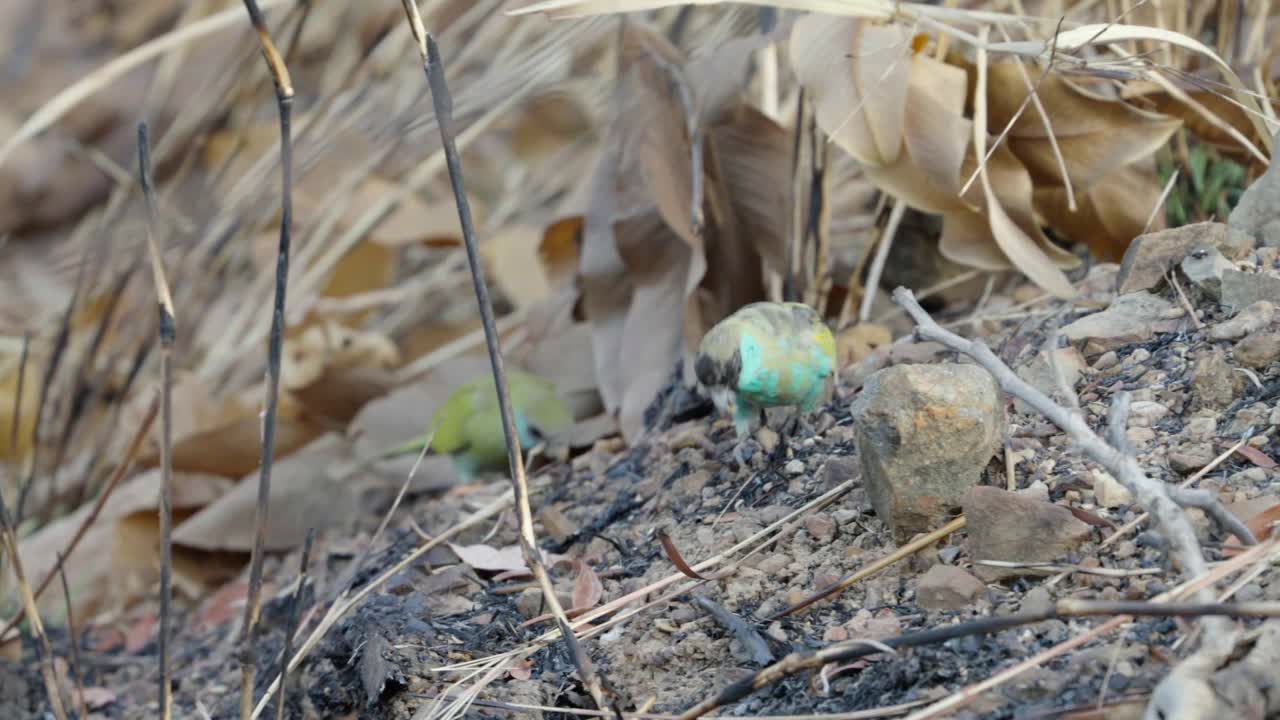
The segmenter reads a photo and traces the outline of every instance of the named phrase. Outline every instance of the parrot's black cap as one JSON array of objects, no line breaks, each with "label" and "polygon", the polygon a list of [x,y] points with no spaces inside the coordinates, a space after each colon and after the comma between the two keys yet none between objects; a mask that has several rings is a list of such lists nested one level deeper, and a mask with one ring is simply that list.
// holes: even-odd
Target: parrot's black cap
[{"label": "parrot's black cap", "polygon": [[742,365],[741,355],[735,349],[726,361],[722,362],[704,353],[699,353],[695,363],[695,373],[699,381],[706,387],[714,387],[719,386],[733,388],[737,387]]}]

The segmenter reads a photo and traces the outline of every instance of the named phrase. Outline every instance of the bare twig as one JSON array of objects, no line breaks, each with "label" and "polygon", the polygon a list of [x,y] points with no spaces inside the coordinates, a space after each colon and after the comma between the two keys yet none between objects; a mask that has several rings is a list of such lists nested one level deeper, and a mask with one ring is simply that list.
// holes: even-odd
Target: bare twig
[{"label": "bare twig", "polygon": [[[1106,623],[1046,651],[1059,654],[1084,643],[1139,616],[1160,617],[1280,617],[1280,603],[1270,602],[1240,603],[1176,603],[1164,601],[1180,595],[1176,589],[1162,595],[1154,601],[1110,601],[1062,600],[1041,612],[982,618],[954,625],[946,625],[884,639],[876,644],[857,639],[831,645],[809,654],[794,653],[723,689],[682,714],[680,720],[693,720],[715,709],[740,700],[757,690],[799,672],[819,668],[831,662],[844,662],[894,649],[932,645],[963,637],[995,633],[1019,626],[1057,619],[1094,616],[1116,616]],[[1207,587],[1214,578],[1226,573],[1216,569],[1182,588],[1183,593],[1198,593],[1197,587]],[[977,694],[963,692],[950,697],[946,707],[952,710]],[[1274,544],[1252,550],[1255,555],[1273,548]],[[1022,668],[1029,660],[1015,667]]]},{"label": "bare twig", "polygon": [[253,697],[256,674],[255,642],[257,637],[261,595],[263,557],[269,511],[270,485],[278,403],[289,260],[292,213],[292,159],[291,112],[294,93],[288,69],[273,43],[256,0],[244,0],[244,5],[259,39],[263,55],[272,77],[280,123],[281,213],[271,328],[269,338],[265,407],[262,431],[262,447],[255,518],[255,534],[242,633],[241,659],[242,681],[240,700],[240,715],[243,720],[249,720],[254,711]]},{"label": "bare twig", "polygon": [[545,601],[554,615],[570,655],[597,708],[603,710],[610,706],[606,701],[601,681],[589,658],[580,646],[560,603],[541,559],[534,534],[528,487],[505,375],[493,310],[483,272],[470,209],[463,182],[460,160],[451,132],[452,98],[448,89],[439,49],[433,37],[425,31],[416,3],[412,0],[404,0],[403,5],[424,66],[456,204],[495,383],[520,527],[520,543],[525,562],[542,588]]},{"label": "bare twig", "polygon": [[[1156,520],[1171,546],[1175,558],[1185,573],[1194,576],[1202,574],[1207,567],[1193,529],[1183,510],[1165,484],[1147,476],[1134,456],[1106,442],[1090,428],[1082,415],[1060,406],[1016,375],[980,341],[968,340],[942,328],[920,307],[909,290],[900,287],[892,293],[895,301],[907,311],[917,325],[916,333],[923,339],[934,341],[968,356],[990,372],[1003,389],[1034,408],[1065,431],[1086,454],[1125,485]],[[1237,532],[1233,525],[1239,525],[1242,539],[1249,545],[1257,543],[1251,534],[1218,503],[1210,514],[1224,529]],[[1112,419],[1127,417],[1127,397],[1122,392],[1113,405]],[[1111,436],[1124,432],[1116,422],[1112,422]]]},{"label": "bare twig", "polygon": [[163,260],[155,233],[155,213],[148,131],[147,123],[141,122],[137,129],[137,144],[140,184],[146,210],[146,232],[159,314],[161,425],[161,487],[159,507],[160,545],[159,614],[160,618],[158,652],[160,690],[159,695],[161,717],[167,720],[172,716],[171,672],[169,646],[172,630],[172,470],[172,356],[176,333],[176,320],[172,297],[165,274]]},{"label": "bare twig", "polygon": [[307,579],[307,570],[315,532],[315,528],[309,528],[302,549],[297,584],[291,602],[280,665],[281,690],[277,696],[276,720],[283,720],[286,701],[288,693],[288,669],[293,653],[293,642],[299,622],[302,598]]},{"label": "bare twig", "polygon": [[894,198],[893,205],[868,272],[867,281],[864,285],[864,293],[859,305],[858,322],[863,324],[869,322],[883,271],[899,226],[906,210],[906,204],[902,199]]},{"label": "bare twig", "polygon": [[34,595],[25,575],[14,528],[2,493],[0,493],[0,540],[8,554],[32,634],[36,641],[40,659],[40,668],[50,706],[57,720],[66,720],[66,713],[56,679],[53,660],[53,651],[39,614]]}]

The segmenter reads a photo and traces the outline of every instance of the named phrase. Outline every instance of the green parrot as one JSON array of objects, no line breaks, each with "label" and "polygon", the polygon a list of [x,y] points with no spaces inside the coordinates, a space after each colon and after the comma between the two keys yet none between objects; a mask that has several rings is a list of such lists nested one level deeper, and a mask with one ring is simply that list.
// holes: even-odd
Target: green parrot
[{"label": "green parrot", "polygon": [[720,412],[732,416],[740,440],[745,439],[768,407],[795,406],[802,412],[809,412],[815,407],[836,365],[835,338],[815,310],[801,303],[758,302],[743,307],[711,328],[701,342],[695,365],[695,373]]},{"label": "green parrot", "polygon": [[[495,384],[491,373],[487,372],[466,382],[455,390],[434,415],[431,427],[436,428],[430,446],[437,453],[449,455],[459,476],[469,482],[480,472],[506,470],[508,460]],[[517,433],[523,451],[527,451],[548,436],[569,427],[573,422],[572,412],[549,380],[521,370],[507,369],[506,376]],[[421,450],[427,435],[391,450],[383,457]]]}]

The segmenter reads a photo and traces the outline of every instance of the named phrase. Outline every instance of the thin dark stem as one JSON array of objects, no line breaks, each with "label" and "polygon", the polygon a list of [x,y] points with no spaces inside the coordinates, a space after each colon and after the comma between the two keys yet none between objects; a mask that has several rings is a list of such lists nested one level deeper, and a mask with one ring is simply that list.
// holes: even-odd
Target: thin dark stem
[{"label": "thin dark stem", "polygon": [[158,336],[161,349],[160,362],[161,431],[161,489],[159,507],[160,543],[160,627],[158,643],[158,660],[160,667],[160,681],[159,696],[161,717],[167,720],[172,716],[172,669],[170,659],[170,642],[172,638],[172,491],[173,479],[171,449],[172,444],[172,356],[176,333],[176,322],[171,294],[165,276],[162,258],[156,236],[154,190],[152,181],[148,125],[144,122],[138,124],[137,136],[140,184],[146,210],[146,225],[159,317]]},{"label": "thin dark stem", "polygon": [[241,650],[242,681],[240,707],[242,720],[249,720],[253,713],[253,699],[256,676],[256,645],[261,598],[262,573],[269,511],[270,485],[276,427],[290,246],[290,233],[292,218],[292,160],[291,115],[293,89],[287,67],[273,44],[256,0],[243,0],[252,24],[259,37],[264,58],[272,75],[279,115],[281,143],[281,214],[272,318],[268,349],[267,378],[262,447],[255,519],[255,537],[250,566],[249,584],[242,629]]},{"label": "thin dark stem", "polygon": [[18,446],[19,431],[22,415],[22,403],[25,381],[27,362],[29,355],[31,336],[30,331],[24,331],[18,369],[17,382],[11,419],[11,425],[9,441],[10,457],[15,464],[19,459]]},{"label": "thin dark stem", "polygon": [[[81,720],[87,719],[88,715],[85,700],[81,658],[79,648],[79,635],[77,631],[69,587],[64,569],[59,566],[59,576],[65,606],[70,664],[70,668],[75,685],[75,696],[76,712]],[[58,554],[58,559],[61,566],[62,555]]]},{"label": "thin dark stem", "polygon": [[794,674],[835,662],[846,662],[871,655],[906,648],[934,645],[965,637],[987,635],[1030,624],[1076,617],[1101,616],[1192,617],[1214,616],[1271,618],[1280,616],[1280,602],[1238,603],[1169,603],[1130,601],[1093,601],[1063,600],[1045,611],[997,617],[988,617],[953,625],[946,625],[888,638],[874,642],[855,640],[837,643],[808,654],[794,653],[722,689],[718,694],[703,701],[680,716],[682,720],[693,720],[717,708],[739,701],[758,690],[778,682]]},{"label": "thin dark stem", "polygon": [[309,560],[316,529],[310,528],[307,533],[301,555],[298,581],[291,601],[289,617],[285,636],[279,671],[281,686],[277,695],[276,720],[283,720],[288,690],[288,669],[293,653],[293,643],[300,617],[300,608],[304,589],[306,585]]},{"label": "thin dark stem", "polygon": [[581,647],[556,596],[537,547],[520,443],[517,436],[492,305],[483,271],[471,212],[464,185],[460,158],[451,130],[452,99],[448,89],[441,57],[434,37],[426,33],[415,3],[411,0],[402,0],[424,66],[458,214],[495,383],[502,426],[508,454],[509,468],[520,527],[520,545],[525,562],[543,590],[544,600],[554,616],[570,657],[598,709],[603,710],[610,706],[605,700],[603,684],[590,659]]}]

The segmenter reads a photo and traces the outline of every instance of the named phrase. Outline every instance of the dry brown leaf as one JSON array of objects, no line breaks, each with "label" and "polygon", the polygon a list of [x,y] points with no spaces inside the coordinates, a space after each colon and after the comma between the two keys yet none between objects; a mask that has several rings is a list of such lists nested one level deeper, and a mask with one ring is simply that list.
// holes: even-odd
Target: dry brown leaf
[{"label": "dry brown leaf", "polygon": [[579,214],[559,219],[547,227],[538,248],[538,258],[552,288],[561,288],[572,283],[577,270],[582,242],[583,217]]},{"label": "dry brown leaf", "polygon": [[389,370],[399,365],[401,360],[400,354],[394,343],[382,334],[354,329],[335,321],[328,320],[321,323],[309,325],[284,342],[281,372],[281,386],[290,391],[312,385],[326,374],[350,370]]},{"label": "dry brown leaf", "polygon": [[[272,470],[270,513],[265,546],[269,551],[285,551],[300,545],[310,527],[340,532],[357,510],[354,494],[349,485],[325,471],[330,467],[351,457],[350,443],[340,435],[328,433],[293,454],[279,453]],[[173,538],[175,545],[210,551],[248,552],[253,547],[255,532],[254,523],[258,483],[256,473],[243,479],[231,490],[190,518],[174,527]]]},{"label": "dry brown leaf", "polygon": [[[86,617],[111,604],[118,604],[149,588],[148,576],[157,566],[158,519],[156,513],[160,489],[160,470],[152,469],[123,482],[107,500],[99,516],[90,527],[77,549],[65,559],[65,572],[71,587],[73,610],[79,617]],[[58,555],[65,552],[77,530],[92,509],[88,504],[48,525],[21,541],[20,550],[29,580],[39,582],[56,564]],[[174,474],[173,499],[174,514],[189,513],[214,501],[232,487],[232,481],[218,476],[180,472]],[[62,594],[49,591],[40,598],[40,607],[60,617],[64,614]],[[133,533],[120,527],[138,517],[136,524],[144,529]],[[1,596],[7,597],[11,589],[7,575],[0,583]],[[113,569],[129,569],[133,581],[115,575]]]},{"label": "dry brown leaf", "polygon": [[[1111,173],[1148,157],[1165,144],[1182,123],[1177,118],[1141,110],[1119,100],[1100,96],[1074,84],[1059,74],[1052,73],[1038,81],[1037,94],[1049,118],[1071,181],[1077,191],[1085,190]],[[1009,147],[1031,174],[1038,186],[1063,184],[1059,165],[1052,151],[1048,131],[1038,112],[1029,107],[1013,124],[1008,136]],[[987,98],[989,111],[989,131],[995,135],[1005,128],[1029,92],[1016,62],[1002,62],[989,65]],[[1027,71],[1034,84],[1039,74],[1033,67]]]},{"label": "dry brown leaf", "polygon": [[573,87],[559,87],[533,96],[521,107],[511,134],[512,150],[517,157],[527,163],[533,163],[552,156],[563,147],[590,133],[592,129],[592,119],[586,102],[579,98]]},{"label": "dry brown leaf", "polygon": [[481,252],[487,273],[491,275],[505,297],[518,308],[526,308],[546,298],[550,292],[550,280],[541,263],[539,249],[544,239],[544,230],[530,225],[514,224],[503,228],[481,246]]},{"label": "dry brown leaf", "polygon": [[[1144,232],[1164,229],[1166,223],[1163,212],[1152,213],[1160,199],[1162,189],[1153,174],[1127,166],[1107,175],[1083,193],[1077,193],[1077,209],[1074,213],[1069,210],[1065,188],[1060,186],[1038,187],[1034,193],[1035,208],[1055,231],[1066,238],[1086,244],[1094,255],[1105,261],[1119,261],[1132,240]],[[1149,229],[1147,224],[1148,218],[1153,218]]]},{"label": "dry brown leaf", "polygon": [[451,550],[458,556],[460,560],[478,571],[500,572],[507,571],[527,572],[528,568],[524,561],[519,545],[512,545],[501,548],[495,548],[485,544],[463,545],[447,543]]},{"label": "dry brown leaf", "polygon": [[898,159],[906,113],[908,80],[911,73],[912,51],[909,31],[896,25],[876,25],[812,14],[799,18],[793,27],[789,44],[790,60],[801,81],[815,97],[818,122],[834,141],[862,163],[874,167],[890,166]]},{"label": "dry brown leaf", "polygon": [[[628,25],[624,35],[631,66],[626,78],[628,104],[609,129],[593,179],[594,191],[585,214],[579,268],[583,316],[591,328],[596,377],[606,409],[617,414],[624,435],[633,441],[643,430],[644,410],[680,366],[682,349],[694,348],[707,327],[742,304],[763,298],[762,255],[780,257],[785,231],[778,217],[762,219],[763,208],[743,209],[762,199],[768,207],[780,206],[773,193],[790,186],[789,162],[783,162],[778,127],[741,106],[736,84],[723,82],[725,77],[741,77],[759,38],[732,42],[697,61],[685,63],[665,39],[639,24]],[[691,180],[695,166],[692,147],[701,139],[702,194],[696,229]],[[758,132],[767,140],[745,154],[729,157],[744,145],[742,135]]]},{"label": "dry brown leaf", "polygon": [[575,563],[578,567],[573,587],[571,607],[576,610],[593,608],[599,603],[603,596],[604,592],[603,584],[597,574],[588,563],[579,560]]},{"label": "dry brown leaf", "polygon": [[[256,409],[241,405],[239,413],[222,419],[218,425],[204,429],[174,442],[172,460],[175,471],[206,473],[232,478],[242,477],[258,468],[261,452],[261,417]],[[313,418],[308,415],[300,404],[287,393],[282,393],[279,406],[275,442],[276,457],[283,457],[302,447],[321,434],[324,428]],[[151,466],[158,462],[158,455],[148,454],[139,458],[139,464]],[[261,396],[261,389],[255,388],[247,394]]]},{"label": "dry brown leaf", "polygon": [[[1041,285],[1060,295],[1069,296],[1071,287],[1059,268],[1075,266],[1077,260],[1045,239],[1034,219],[1030,177],[1003,145],[985,166],[981,181],[962,199],[958,194],[964,178],[976,167],[973,122],[965,117],[965,70],[913,53],[913,44],[905,29],[871,30],[865,23],[813,15],[797,20],[790,41],[791,60],[800,80],[813,94],[818,122],[836,144],[865,165],[867,179],[915,208],[945,216],[941,252],[952,261],[985,269],[1005,269],[1011,263]],[[845,58],[830,48],[853,48]],[[896,134],[892,142],[886,138],[891,126]]]},{"label": "dry brown leaf", "polygon": [[[1243,518],[1245,525],[1259,542],[1263,542],[1271,538],[1274,533],[1274,524],[1280,521],[1280,502],[1267,508],[1247,518]],[[1245,549],[1236,547],[1228,547],[1223,550],[1223,557],[1231,557],[1241,553]]]}]

